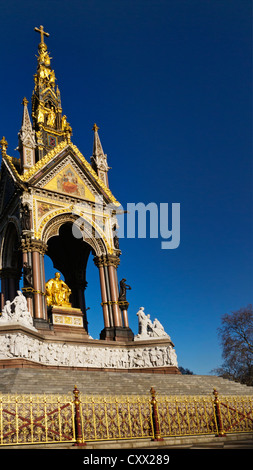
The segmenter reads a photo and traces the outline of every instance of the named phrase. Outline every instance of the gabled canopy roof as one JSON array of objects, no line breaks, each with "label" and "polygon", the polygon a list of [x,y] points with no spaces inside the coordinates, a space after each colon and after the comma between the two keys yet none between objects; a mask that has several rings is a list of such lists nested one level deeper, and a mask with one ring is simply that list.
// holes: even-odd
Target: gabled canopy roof
[{"label": "gabled canopy roof", "polygon": [[67,154],[71,154],[76,161],[80,169],[86,177],[88,177],[95,190],[102,194],[107,202],[119,206],[120,204],[99,177],[79,150],[72,142],[63,141],[48,153],[32,167],[32,168],[21,175],[15,166],[13,157],[7,155],[3,157],[12,174],[20,184],[24,183],[35,186],[45,175],[59,164],[59,161],[62,161]]}]

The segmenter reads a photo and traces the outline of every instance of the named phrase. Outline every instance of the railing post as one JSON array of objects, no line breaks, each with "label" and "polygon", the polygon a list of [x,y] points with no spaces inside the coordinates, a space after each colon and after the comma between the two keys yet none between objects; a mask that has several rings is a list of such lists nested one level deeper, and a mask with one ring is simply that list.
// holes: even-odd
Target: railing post
[{"label": "railing post", "polygon": [[220,403],[217,390],[214,387],[213,394],[215,398],[214,399],[214,405],[216,417],[217,424],[218,430],[218,437],[222,437],[226,436],[223,426],[223,424],[221,412]]},{"label": "railing post", "polygon": [[79,391],[75,384],[75,387],[73,391],[74,397],[75,415],[75,419],[76,439],[76,446],[85,446],[86,444],[83,439],[82,432],[81,419],[80,406]]},{"label": "railing post", "polygon": [[154,388],[152,386],[150,390],[151,395],[152,417],[154,433],[154,438],[151,440],[156,441],[161,441],[165,440],[161,437],[159,422],[158,417],[158,409],[156,396],[156,392]]}]

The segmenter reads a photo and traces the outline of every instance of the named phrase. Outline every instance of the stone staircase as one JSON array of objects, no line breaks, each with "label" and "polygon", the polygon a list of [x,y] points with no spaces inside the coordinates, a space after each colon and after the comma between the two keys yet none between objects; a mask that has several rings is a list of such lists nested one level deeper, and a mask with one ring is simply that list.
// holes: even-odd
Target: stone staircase
[{"label": "stone staircase", "polygon": [[66,370],[52,370],[25,369],[17,368],[15,369],[0,369],[0,393],[37,394],[43,393],[52,394],[66,394],[73,391],[75,384],[83,394],[92,395],[96,394],[105,395],[139,395],[148,394],[152,385],[159,395],[211,395],[215,387],[221,395],[253,395],[253,388],[215,376],[158,374],[145,373],[109,372]]}]

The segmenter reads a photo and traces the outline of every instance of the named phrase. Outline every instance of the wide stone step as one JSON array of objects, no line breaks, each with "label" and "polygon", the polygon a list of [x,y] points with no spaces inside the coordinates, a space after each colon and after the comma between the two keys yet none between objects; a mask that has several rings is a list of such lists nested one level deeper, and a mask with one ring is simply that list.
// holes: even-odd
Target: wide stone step
[{"label": "wide stone step", "polygon": [[105,372],[69,370],[49,370],[27,369],[2,369],[0,372],[0,393],[30,393],[34,394],[43,393],[52,393],[65,394],[71,392],[76,384],[82,393],[89,395],[96,394],[106,395],[111,394],[128,395],[137,394],[148,394],[152,385],[155,388],[158,394],[167,395],[211,395],[215,387],[220,394],[229,395],[253,395],[253,387],[248,387],[244,385],[215,376],[181,375],[172,375],[144,373]]}]

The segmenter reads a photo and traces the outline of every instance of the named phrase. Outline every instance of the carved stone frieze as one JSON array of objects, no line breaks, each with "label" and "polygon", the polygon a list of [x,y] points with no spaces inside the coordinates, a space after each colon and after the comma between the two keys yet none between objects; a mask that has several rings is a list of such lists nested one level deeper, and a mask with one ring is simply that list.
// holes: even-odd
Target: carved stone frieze
[{"label": "carved stone frieze", "polygon": [[0,360],[21,358],[45,365],[56,366],[82,367],[103,368],[131,369],[178,366],[176,353],[174,349],[171,345],[159,345],[147,344],[133,348],[123,347],[102,346],[77,345],[62,343],[43,341],[35,337],[19,332],[17,333],[4,333],[0,335]]}]

